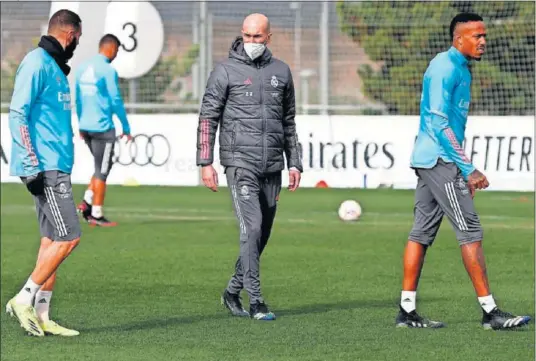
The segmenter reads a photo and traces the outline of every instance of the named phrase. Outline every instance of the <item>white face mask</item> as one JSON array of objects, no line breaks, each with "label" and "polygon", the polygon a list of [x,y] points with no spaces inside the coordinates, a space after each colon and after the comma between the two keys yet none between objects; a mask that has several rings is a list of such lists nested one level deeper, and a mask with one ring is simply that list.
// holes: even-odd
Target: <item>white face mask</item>
[{"label": "white face mask", "polygon": [[248,56],[253,60],[254,60],[263,54],[267,46],[263,43],[244,43],[244,49]]}]

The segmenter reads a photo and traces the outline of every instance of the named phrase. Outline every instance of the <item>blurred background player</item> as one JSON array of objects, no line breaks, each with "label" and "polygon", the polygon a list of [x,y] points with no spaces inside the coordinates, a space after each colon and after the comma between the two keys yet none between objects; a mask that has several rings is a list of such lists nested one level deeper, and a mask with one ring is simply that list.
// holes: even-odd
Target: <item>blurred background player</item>
[{"label": "blurred background player", "polygon": [[530,316],[515,316],[498,308],[490,291],[482,245],[483,231],[473,201],[475,189],[486,189],[489,184],[485,176],[473,166],[460,145],[464,140],[471,95],[471,75],[468,65],[471,60],[480,61],[486,49],[486,28],[482,18],[478,14],[462,13],[454,17],[450,25],[452,46],[448,51],[438,54],[430,63],[424,76],[421,103],[420,128],[411,159],[411,167],[415,169],[418,179],[415,197],[414,222],[405,251],[404,260],[404,274],[399,314],[396,319],[396,326],[418,328],[424,327],[437,328],[445,326],[442,322],[428,320],[416,314],[416,292],[427,248],[432,245],[440,227],[443,216],[447,216],[455,231],[461,250],[463,262],[472,282],[483,311],[482,326],[486,329],[506,329],[528,324]]},{"label": "blurred background player", "polygon": [[9,113],[9,123],[12,139],[11,175],[20,177],[34,198],[41,236],[41,242],[36,266],[27,281],[18,294],[9,301],[6,307],[7,312],[17,317],[22,327],[31,335],[40,336],[47,334],[66,336],[77,336],[79,331],[67,329],[49,319],[49,307],[56,278],[56,270],[79,243],[81,231],[72,192],[71,179],[74,157],[73,130],[71,120],[71,101],[69,84],[67,78],[71,68],[66,64],[72,56],[82,34],[81,19],[77,14],[68,10],[59,10],[50,18],[48,26],[48,35],[42,37],[37,48],[26,55],[18,68]]},{"label": "blurred background player", "polygon": [[131,140],[130,128],[119,87],[119,81],[117,72],[110,64],[116,57],[121,44],[118,38],[111,34],[105,34],[99,42],[99,54],[82,64],[76,72],[76,101],[79,123],[80,135],[88,146],[94,158],[94,173],[82,201],[78,206],[78,210],[89,224],[100,226],[115,226],[117,222],[112,222],[105,218],[103,208],[106,189],[106,181],[112,166],[113,151],[116,138],[116,132],[113,120],[113,114],[117,114],[122,126],[122,137],[127,137],[127,142]]},{"label": "blurred background player", "polygon": [[[267,244],[276,214],[277,202],[281,188],[281,172],[285,166],[284,153],[289,167],[289,190],[294,191],[298,188],[303,170],[296,131],[294,86],[291,71],[287,64],[273,57],[267,46],[271,37],[269,19],[261,14],[251,14],[243,21],[242,36],[235,39],[231,47],[228,60],[216,66],[209,77],[200,112],[197,141],[197,165],[202,166],[202,177],[204,185],[216,192],[218,183],[218,176],[212,164],[216,132],[221,121],[220,140],[220,158],[225,171],[240,229],[240,253],[235,265],[235,271],[222,295],[222,303],[233,316],[249,316],[257,320],[275,320],[275,315],[268,308],[261,294],[260,277],[260,257]],[[250,306],[249,314],[242,306],[239,295],[243,288],[248,292]],[[262,95],[270,91],[278,97]]]}]

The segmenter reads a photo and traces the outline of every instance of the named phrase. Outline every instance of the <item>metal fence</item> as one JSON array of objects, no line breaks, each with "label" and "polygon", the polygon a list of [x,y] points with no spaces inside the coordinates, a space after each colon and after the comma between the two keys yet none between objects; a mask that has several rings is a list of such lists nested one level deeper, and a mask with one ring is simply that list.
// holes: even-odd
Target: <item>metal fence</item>
[{"label": "metal fence", "polygon": [[[289,64],[295,81],[298,112],[313,114],[416,114],[422,75],[433,53],[449,47],[448,30],[449,17],[460,8],[460,3],[444,2],[445,6],[438,5],[446,15],[434,23],[426,10],[430,4],[415,2],[378,2],[340,3],[324,1],[314,2],[178,2],[151,2],[161,15],[164,25],[165,43],[161,58],[152,71],[138,79],[121,81],[123,95],[131,112],[196,112],[210,71],[216,63],[226,58],[231,43],[240,32],[243,18],[253,12],[262,12],[270,18],[273,37],[270,47],[275,56]],[[494,85],[489,89],[477,89],[476,97],[489,97],[478,110],[481,114],[534,114],[534,37],[523,35],[517,36],[526,42],[519,60],[511,59],[510,44],[490,44],[490,59],[482,62],[488,76],[511,92],[523,86],[523,98],[515,94],[505,93]],[[34,47],[48,18],[50,2],[1,2],[2,72],[1,100],[3,105],[9,102],[16,67],[26,52]],[[534,16],[521,18],[509,8],[491,5],[486,14],[490,21],[490,32],[501,27],[495,25],[497,20],[506,19],[514,23],[510,30],[514,35],[521,30],[534,33]],[[503,99],[503,93],[511,97],[515,108]],[[384,15],[394,8],[399,8],[391,17]],[[497,71],[489,67],[502,62]],[[528,77],[532,79],[526,84],[520,81]],[[498,70],[508,66],[507,74]],[[411,29],[403,36],[402,28]],[[428,49],[423,59],[423,47]],[[390,56],[390,62],[381,56]],[[401,50],[393,52],[393,47]]]}]

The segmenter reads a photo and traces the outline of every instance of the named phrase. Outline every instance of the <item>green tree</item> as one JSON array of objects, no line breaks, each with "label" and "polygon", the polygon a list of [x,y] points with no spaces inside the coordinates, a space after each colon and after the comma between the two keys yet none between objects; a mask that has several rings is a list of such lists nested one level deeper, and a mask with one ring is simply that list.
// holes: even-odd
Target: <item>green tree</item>
[{"label": "green tree", "polygon": [[371,66],[365,65],[356,70],[365,84],[363,91],[369,98],[386,104],[391,114],[411,115],[419,113],[419,101],[423,74],[430,60],[439,52],[447,50],[450,46],[449,25],[452,18],[458,13],[464,11],[478,13],[483,17],[488,29],[488,50],[482,61],[471,65],[473,76],[471,113],[476,114],[507,115],[521,114],[534,114],[535,58],[535,4],[531,2],[467,2],[454,1],[432,2],[338,2],[337,9],[342,31],[363,47],[369,57],[380,65],[379,71],[374,71]]},{"label": "green tree", "polygon": [[[6,59],[3,63],[0,70],[1,74],[1,84],[2,82],[1,91],[1,103],[8,104],[11,100],[12,94],[13,92],[15,75],[17,70],[18,64],[11,60]],[[2,111],[7,111],[7,107],[5,110],[3,107]]]},{"label": "green tree", "polygon": [[[7,58],[1,59],[0,69],[1,89],[0,96],[0,100],[2,104],[7,105],[10,103],[14,88],[14,83],[16,74],[20,61],[22,61],[22,57],[16,60]],[[37,47],[40,37],[32,37],[32,43],[34,47]],[[6,107],[1,109],[2,112],[7,112],[9,107]]]}]

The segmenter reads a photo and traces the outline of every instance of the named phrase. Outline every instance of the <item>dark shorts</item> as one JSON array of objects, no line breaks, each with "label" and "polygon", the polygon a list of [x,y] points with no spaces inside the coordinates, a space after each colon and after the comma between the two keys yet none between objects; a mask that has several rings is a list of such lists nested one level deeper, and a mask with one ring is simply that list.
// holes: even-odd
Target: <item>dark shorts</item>
[{"label": "dark shorts", "polygon": [[80,132],[89,148],[94,158],[94,177],[103,181],[106,181],[113,164],[114,147],[116,139],[116,132],[114,128],[105,132],[90,132],[82,131]]},{"label": "dark shorts", "polygon": [[439,160],[435,167],[430,169],[416,168],[416,173],[418,177],[418,182],[415,194],[414,219],[414,224],[409,236],[409,239],[431,247],[434,241],[444,215],[448,218],[456,234],[457,240],[462,244],[481,241],[483,237],[483,230],[467,185],[458,168],[454,163],[449,163]]},{"label": "dark shorts", "polygon": [[34,200],[40,229],[40,233],[42,237],[46,237],[54,241],[71,241],[80,238],[81,234],[81,229],[73,197],[72,191],[71,178],[69,174],[56,171],[46,171],[44,174],[44,194],[39,196],[34,196]]}]

